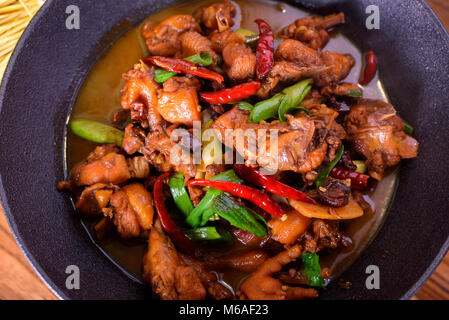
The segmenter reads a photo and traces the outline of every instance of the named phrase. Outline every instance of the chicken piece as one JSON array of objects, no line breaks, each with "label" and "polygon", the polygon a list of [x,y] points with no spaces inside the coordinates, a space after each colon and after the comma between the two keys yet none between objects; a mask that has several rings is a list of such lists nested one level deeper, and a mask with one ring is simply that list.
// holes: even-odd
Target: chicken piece
[{"label": "chicken piece", "polygon": [[302,215],[294,209],[287,212],[287,219],[283,220],[276,218],[271,219],[268,224],[271,229],[272,233],[272,239],[273,239],[283,244],[291,244],[295,243],[298,239],[307,229],[311,223],[311,219]]},{"label": "chicken piece", "polygon": [[209,6],[200,8],[194,12],[194,16],[200,23],[204,25],[208,32],[211,32],[215,30],[222,32],[227,30],[234,25],[233,18],[235,16],[236,10],[235,6],[231,3],[227,1],[216,3]]},{"label": "chicken piece", "polygon": [[[81,164],[74,168],[71,174],[71,181],[76,186],[80,186],[91,185],[99,183],[110,184],[120,184],[125,182],[131,178],[131,176],[127,162],[124,156],[115,152],[107,153],[101,157],[98,158],[98,151],[94,151],[95,156],[89,156],[87,162]],[[99,148],[98,146],[95,150]]]},{"label": "chicken piece", "polygon": [[239,252],[234,252],[230,254],[221,255],[216,257],[210,255],[205,261],[208,268],[213,270],[222,269],[229,269],[236,270],[244,272],[253,272],[269,258],[268,254],[261,250],[253,250],[249,251]]},{"label": "chicken piece", "polygon": [[197,273],[203,285],[207,289],[207,293],[215,300],[229,299],[233,299],[233,294],[228,288],[224,286],[219,282],[216,274],[208,270],[204,262],[195,259],[184,254],[180,254],[181,259],[183,263],[188,266],[193,268]]},{"label": "chicken piece", "polygon": [[153,223],[153,218],[154,212],[151,194],[146,190],[142,184],[138,183],[133,183],[123,187],[122,189],[125,193],[128,199],[129,204],[131,205],[133,209],[136,214],[139,224],[143,230],[149,230]]},{"label": "chicken piece", "polygon": [[336,95],[339,96],[347,96],[351,94],[351,92],[361,91],[361,90],[357,84],[342,82],[344,83],[335,84],[330,86],[323,87],[320,91],[321,95],[326,96]]},{"label": "chicken piece", "polygon": [[143,129],[139,127],[133,123],[129,123],[125,128],[124,132],[124,136],[121,147],[129,156],[135,153],[140,151],[140,149],[144,146],[144,142],[146,135]]},{"label": "chicken piece", "polygon": [[172,15],[156,25],[150,22],[145,24],[142,31],[143,37],[145,38],[147,47],[149,51],[150,55],[163,56],[175,56],[181,49],[181,42],[180,37],[184,32],[191,31],[196,31],[201,32],[200,26],[192,16],[187,14],[181,14],[179,15]]},{"label": "chicken piece", "polygon": [[211,40],[203,36],[200,33],[193,31],[183,33],[180,37],[181,41],[182,57],[186,57],[202,52],[200,53],[208,52],[212,58],[214,65],[217,61],[217,55],[213,48],[213,44]]},{"label": "chicken piece", "polygon": [[309,17],[298,19],[296,21],[285,28],[279,33],[279,36],[285,38],[290,38],[298,40],[302,42],[309,47],[313,49],[322,49],[326,45],[329,40],[329,35],[327,30],[339,24],[345,23],[344,17],[344,13],[342,12],[337,14],[333,14],[323,17]]},{"label": "chicken piece", "polygon": [[201,106],[199,105],[199,101],[197,91],[200,87],[199,81],[195,78],[176,76],[164,81],[163,89],[158,91],[158,99],[157,110],[162,117],[167,121],[174,124],[184,124],[191,127],[194,121],[201,121]]},{"label": "chicken piece", "polygon": [[196,168],[192,160],[190,152],[187,154],[187,159],[182,156],[182,147],[176,142],[171,140],[170,137],[171,132],[178,127],[174,125],[166,129],[166,132],[151,132],[146,136],[145,145],[143,149],[143,153],[146,159],[151,165],[155,166],[158,171],[163,172],[174,171],[183,173],[186,179],[194,177],[196,174]]},{"label": "chicken piece", "polygon": [[137,156],[127,159],[128,165],[129,170],[132,178],[143,179],[148,178],[150,174],[150,167],[148,162],[147,161],[144,156]]},{"label": "chicken piece", "polygon": [[231,225],[228,227],[234,239],[238,241],[240,245],[246,248],[253,249],[261,248],[262,247],[270,240],[270,236],[269,235],[261,237],[257,237],[252,233],[246,230],[239,228],[238,228]]},{"label": "chicken piece", "polygon": [[[327,150],[327,144],[322,138],[315,144],[315,123],[311,118],[303,116],[298,116],[286,115],[287,121],[282,123],[262,124],[247,123],[249,114],[236,106],[222,115],[211,126],[216,130],[217,136],[223,144],[232,147],[229,142],[233,142],[233,146],[238,153],[246,160],[251,160],[256,161],[261,167],[271,168],[276,171],[284,171],[288,170],[300,173],[305,173],[319,166],[325,158]],[[277,142],[273,147],[270,143],[270,133],[277,130],[278,135]],[[226,129],[234,129],[231,139],[226,136]],[[261,138],[265,132],[266,139]]]},{"label": "chicken piece", "polygon": [[242,297],[252,300],[277,300],[296,299],[315,298],[318,296],[318,292],[314,289],[309,288],[293,287],[283,285],[281,281],[273,277],[274,274],[281,271],[282,267],[300,257],[302,250],[299,245],[295,245],[267,260],[260,266],[258,270],[249,277],[241,284],[240,289],[242,293]]},{"label": "chicken piece", "polygon": [[241,34],[234,32],[231,30],[227,30],[223,32],[215,31],[210,34],[209,38],[212,42],[213,49],[218,53],[222,53],[224,48],[229,44],[233,43],[236,44],[240,45],[244,45],[245,41],[245,37]]},{"label": "chicken piece", "polygon": [[223,50],[223,59],[226,69],[227,74],[230,80],[235,83],[245,82],[254,77],[255,73],[256,60],[256,56],[251,49],[245,47],[245,46],[234,43],[229,43]]},{"label": "chicken piece", "polygon": [[392,105],[379,100],[361,99],[351,107],[351,110],[347,117],[346,125],[348,132],[348,140],[353,146],[355,150],[366,158],[366,162],[370,176],[378,180],[382,179],[385,169],[399,163],[401,159],[416,157],[418,152],[418,142],[412,137],[407,135],[404,131],[404,125],[400,118],[396,115],[396,111]]},{"label": "chicken piece", "polygon": [[118,232],[122,238],[135,238],[140,235],[141,229],[137,215],[129,201],[128,197],[124,191],[117,191],[111,196],[110,203],[110,207],[103,209],[103,213],[108,217],[112,219],[116,227]]},{"label": "chicken piece", "polygon": [[92,185],[85,188],[82,192],[75,205],[76,210],[84,215],[91,216],[96,216],[102,214],[102,208],[104,208],[108,205],[110,198],[115,190],[119,188],[111,184],[97,183]]},{"label": "chicken piece", "polygon": [[191,267],[184,264],[174,246],[168,236],[164,234],[159,220],[156,220],[154,226],[149,233],[148,251],[143,260],[143,279],[152,285],[153,290],[162,300],[195,300],[204,299],[206,295],[206,291],[197,272]]},{"label": "chicken piece", "polygon": [[262,83],[261,87],[256,94],[261,98],[266,98],[271,94],[280,90],[280,87],[294,83],[306,78],[311,77],[314,81],[314,85],[322,87],[338,83],[346,77],[356,62],[351,55],[347,54],[344,55],[337,53],[327,51],[319,52],[306,46],[297,40],[288,39],[281,43],[275,53],[275,63],[267,78]]},{"label": "chicken piece", "polygon": [[124,74],[123,77],[126,80],[121,91],[121,104],[122,108],[131,110],[131,117],[135,120],[147,120],[151,130],[162,130],[163,121],[160,115],[157,111],[157,91],[161,86],[153,80],[154,67],[149,67],[142,62],[135,65],[133,69]]},{"label": "chicken piece", "polygon": [[314,219],[312,223],[312,227],[305,233],[304,237],[301,242],[305,252],[316,253],[323,250],[327,248],[334,249],[341,245],[345,247],[351,245],[351,240],[347,237],[340,231],[339,224],[338,220],[328,220]]}]

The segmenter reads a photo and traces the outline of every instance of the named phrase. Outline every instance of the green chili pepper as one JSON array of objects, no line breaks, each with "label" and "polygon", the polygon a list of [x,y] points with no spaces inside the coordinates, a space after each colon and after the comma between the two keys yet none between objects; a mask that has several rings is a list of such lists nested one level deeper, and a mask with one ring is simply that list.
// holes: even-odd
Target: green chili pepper
[{"label": "green chili pepper", "polygon": [[413,132],[413,127],[404,121],[403,122],[404,126],[404,130],[406,134],[411,136]]},{"label": "green chili pepper", "polygon": [[278,109],[281,102],[284,97],[284,93],[279,93],[269,99],[261,101],[256,103],[250,114],[249,122],[258,123],[262,120],[266,120],[275,117],[278,113]]},{"label": "green chili pepper", "polygon": [[360,88],[358,89],[349,90],[348,94],[345,96],[357,98],[360,97],[360,98],[363,97],[363,92]]},{"label": "green chili pepper", "polygon": [[292,86],[286,88],[281,92],[285,95],[282,100],[278,110],[279,119],[281,122],[286,121],[285,114],[297,108],[300,103],[304,98],[310,90],[311,88],[312,79],[306,79],[299,82]]},{"label": "green chili pepper", "polygon": [[214,226],[208,226],[206,227],[202,227],[184,231],[184,234],[190,239],[196,241],[209,240],[217,240],[229,242],[233,240],[232,236],[227,230],[220,228],[218,229]]},{"label": "green chili pepper", "polygon": [[169,183],[170,191],[176,205],[184,215],[187,217],[194,208],[189,196],[184,185],[184,177],[182,173],[177,173],[170,178]]},{"label": "green chili pepper", "polygon": [[331,171],[339,161],[340,160],[344,150],[344,146],[342,145],[337,152],[337,153],[334,159],[331,163],[320,171],[314,182],[317,188],[326,182],[328,176]]},{"label": "green chili pepper", "polygon": [[[213,209],[212,211],[211,209],[213,199],[224,192],[213,188],[209,188],[204,196],[200,202],[190,213],[186,219],[186,221],[190,226],[195,227],[201,226],[207,223],[214,215]],[[241,184],[244,181],[235,174],[234,170],[230,169],[215,176],[209,180],[214,180],[232,182]]]},{"label": "green chili pepper", "polygon": [[240,205],[228,197],[226,194],[222,193],[216,197],[213,201],[212,206],[212,210],[218,215],[224,219],[228,221],[234,226],[250,232],[259,237],[267,235],[267,225],[265,220],[259,215],[253,211]]},{"label": "green chili pepper", "polygon": [[85,119],[77,119],[70,122],[70,127],[73,133],[87,140],[102,144],[113,143],[118,144],[116,145],[121,146],[123,139],[124,135],[123,131],[102,123],[96,121]]},{"label": "green chili pepper", "polygon": [[238,107],[239,109],[251,112],[252,111],[254,107],[251,103],[245,101],[241,101],[239,102],[238,103]]},{"label": "green chili pepper", "polygon": [[317,254],[313,253],[303,253],[302,256],[302,260],[304,264],[304,270],[306,275],[308,279],[308,285],[315,287],[324,287],[324,281],[321,274],[321,269],[319,263],[319,257]]},{"label": "green chili pepper", "polygon": [[[204,53],[197,53],[191,56],[184,58],[184,60],[190,61],[196,64],[200,64],[204,66],[208,66],[212,64],[213,60],[210,54],[206,52]],[[177,73],[163,69],[159,68],[157,68],[154,72],[154,80],[159,83],[162,83],[166,81],[170,78],[176,75]]]}]

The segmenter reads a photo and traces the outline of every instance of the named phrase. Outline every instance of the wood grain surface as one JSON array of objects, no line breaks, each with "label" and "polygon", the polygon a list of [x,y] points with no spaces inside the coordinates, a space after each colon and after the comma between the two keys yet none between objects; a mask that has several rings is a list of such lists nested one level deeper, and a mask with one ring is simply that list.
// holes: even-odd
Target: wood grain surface
[{"label": "wood grain surface", "polygon": [[[41,299],[52,300],[57,298],[38,276],[26,259],[16,243],[12,235],[1,208],[0,209],[0,299]],[[419,291],[413,299],[449,299],[449,253],[438,268],[427,282]],[[449,0],[429,0],[427,1],[449,31]]]}]

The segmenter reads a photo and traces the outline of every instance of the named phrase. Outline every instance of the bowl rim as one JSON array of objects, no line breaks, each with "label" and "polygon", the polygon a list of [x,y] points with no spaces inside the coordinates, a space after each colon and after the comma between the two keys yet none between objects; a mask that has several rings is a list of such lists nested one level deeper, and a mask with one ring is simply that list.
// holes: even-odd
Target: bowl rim
[{"label": "bowl rim", "polygon": [[[18,231],[16,222],[14,216],[9,207],[3,183],[1,172],[0,173],[0,206],[5,214],[6,220],[16,242],[28,262],[39,277],[56,297],[60,299],[70,299],[53,281],[51,276],[48,275],[39,264],[33,254],[25,244],[19,231]],[[0,89],[0,112],[1,112],[7,83],[9,80],[19,52],[23,49],[33,29],[40,19],[56,0],[47,0],[33,17],[20,37],[10,57],[1,80]],[[402,295],[401,300],[408,300],[414,296],[417,292],[431,276],[442,261],[449,250],[449,235],[437,254],[421,276],[409,289],[407,292]],[[428,3],[424,0],[415,0],[423,5],[429,18],[437,25],[439,30],[443,34],[449,46],[449,33]]]}]

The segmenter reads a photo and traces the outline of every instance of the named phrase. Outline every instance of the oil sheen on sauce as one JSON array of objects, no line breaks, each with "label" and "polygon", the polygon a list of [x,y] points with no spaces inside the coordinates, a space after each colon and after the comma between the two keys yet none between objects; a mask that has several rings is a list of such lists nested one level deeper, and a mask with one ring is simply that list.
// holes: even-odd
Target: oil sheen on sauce
[{"label": "oil sheen on sauce", "polygon": [[[71,119],[84,118],[110,123],[110,118],[114,111],[120,109],[120,90],[123,84],[122,75],[148,53],[141,35],[142,23],[117,41],[103,58],[99,60],[89,73],[80,90],[72,112]],[[397,186],[397,169],[393,169],[377,186],[375,191],[364,195],[365,200],[370,204],[372,210],[367,210],[362,217],[346,223],[345,234],[351,238],[354,243],[348,248],[338,249],[325,256],[321,256],[321,265],[331,268],[334,279],[351,265],[374,238],[386,217]],[[257,31],[257,25],[253,22],[257,18],[262,18],[270,24],[275,32],[299,18],[311,15],[312,13],[284,3],[268,1],[233,1],[237,8],[237,12],[233,29],[244,28]],[[125,241],[117,238],[111,238],[100,243],[96,243],[93,228],[95,222],[87,220],[83,220],[84,225],[90,234],[93,241],[104,254],[124,272],[136,281],[141,282],[141,269],[142,257],[146,249],[146,241],[142,240]],[[346,38],[337,31],[331,33],[331,39],[324,50],[351,54],[356,60],[356,64],[345,81],[357,83],[361,70],[361,59],[362,53]],[[78,163],[84,160],[95,147],[94,143],[82,139],[69,132],[67,138],[67,169],[71,169]],[[150,16],[146,21],[158,22],[171,15],[182,13],[193,13],[195,9],[217,1],[184,2],[162,10]],[[376,76],[364,90],[364,97],[388,101],[381,83]],[[240,275],[224,274],[224,280],[234,287],[242,280]]]}]

